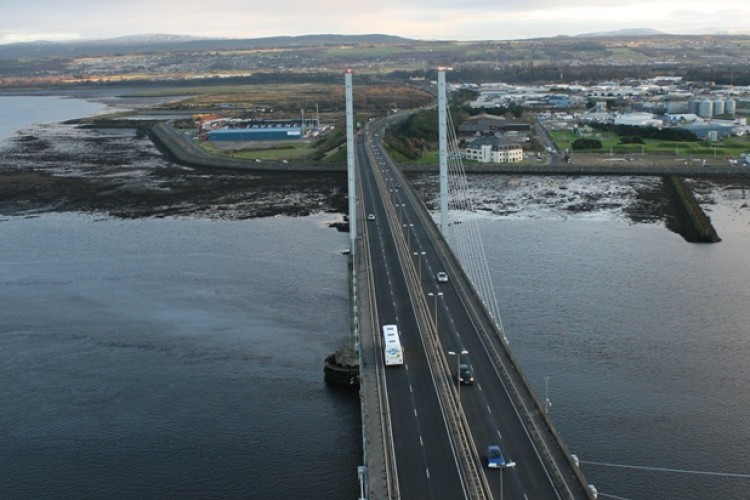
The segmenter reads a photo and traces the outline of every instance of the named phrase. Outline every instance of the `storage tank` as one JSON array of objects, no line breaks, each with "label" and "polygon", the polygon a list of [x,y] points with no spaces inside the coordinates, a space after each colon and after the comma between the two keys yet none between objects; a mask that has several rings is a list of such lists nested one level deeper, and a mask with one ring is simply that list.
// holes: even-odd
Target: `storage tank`
[{"label": "storage tank", "polygon": [[725,114],[725,101],[721,99],[715,99],[713,102],[713,114],[716,115],[721,115]]},{"label": "storage tank", "polygon": [[699,106],[700,100],[698,99],[690,99],[688,102],[688,113],[697,115],[699,110]]},{"label": "storage tank", "polygon": [[714,130],[709,130],[711,131],[708,131],[707,137],[710,142],[717,142],[718,140],[718,131]]},{"label": "storage tank", "polygon": [[725,113],[730,115],[734,115],[736,112],[736,103],[733,99],[729,99],[725,101]]},{"label": "storage tank", "polygon": [[700,100],[698,108],[698,116],[705,118],[709,118],[712,117],[713,111],[713,102],[710,100]]}]

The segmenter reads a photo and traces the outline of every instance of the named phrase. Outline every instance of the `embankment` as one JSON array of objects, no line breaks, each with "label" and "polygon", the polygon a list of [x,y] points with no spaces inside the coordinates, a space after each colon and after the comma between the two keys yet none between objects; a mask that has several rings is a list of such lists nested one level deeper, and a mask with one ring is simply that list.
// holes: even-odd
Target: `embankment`
[{"label": "embankment", "polygon": [[346,172],[346,165],[316,163],[312,164],[306,163],[255,161],[225,157],[209,154],[194,143],[193,139],[181,133],[170,125],[163,123],[157,123],[148,127],[148,133],[154,142],[169,158],[178,163],[190,166],[248,170],[259,171],[292,172]]},{"label": "embankment", "polygon": [[682,232],[683,236],[689,241],[694,242],[711,243],[720,242],[721,240],[711,222],[710,219],[702,209],[691,191],[686,185],[682,177],[672,176],[665,177],[665,188],[670,191],[676,201],[677,218],[689,221],[692,230]]}]

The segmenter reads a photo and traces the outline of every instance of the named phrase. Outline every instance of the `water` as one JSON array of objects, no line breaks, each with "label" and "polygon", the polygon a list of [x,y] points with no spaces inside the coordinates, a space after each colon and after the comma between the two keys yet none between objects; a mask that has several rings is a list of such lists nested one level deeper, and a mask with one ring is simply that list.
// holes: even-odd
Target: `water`
[{"label": "water", "polygon": [[106,109],[106,104],[55,96],[0,96],[0,142],[26,127],[34,124],[47,123],[85,117],[101,113]]},{"label": "water", "polygon": [[[346,246],[346,236],[324,226],[329,216],[259,219],[237,222],[182,218],[120,220],[70,214],[0,220],[0,397],[5,404],[0,419],[0,498],[77,497],[356,498],[356,467],[361,460],[358,402],[347,395],[322,384],[321,359],[347,339],[345,263],[338,250]],[[497,179],[490,183],[480,224],[510,344],[536,390],[543,395],[547,376],[552,418],[572,452],[584,460],[583,473],[606,495],[634,499],[746,498],[749,479],[606,467],[585,462],[747,474],[749,356],[748,318],[750,225],[745,189],[708,185],[700,188],[722,241],[715,245],[689,244],[660,223],[634,223],[625,215],[637,202],[636,189],[655,189],[652,180]],[[596,201],[592,213],[574,213],[566,208]],[[496,211],[494,199],[511,199],[514,205]]]},{"label": "water", "polygon": [[0,366],[0,400],[5,402],[0,418],[0,498],[66,497],[71,498],[354,498],[358,490],[356,472],[362,456],[357,395],[327,387],[323,382],[322,359],[347,341],[346,259],[340,254],[347,237],[326,226],[333,216],[283,217],[237,222],[179,219],[112,220],[73,215],[50,215],[37,218],[7,218],[0,222],[0,304],[0,350],[5,361]]},{"label": "water", "polygon": [[[354,498],[358,491],[356,468],[362,457],[358,398],[354,394],[331,389],[323,383],[323,357],[348,341],[348,302],[345,258],[340,254],[347,237],[326,225],[339,216],[281,217],[238,222],[185,218],[123,220],[68,214],[32,218],[0,217],[0,392],[4,407],[0,420],[0,498],[70,497],[75,498],[164,498]],[[43,124],[102,112],[104,105],[64,98],[2,97],[4,135],[47,130]],[[83,168],[73,146],[58,156],[60,172],[67,176]],[[152,161],[145,154],[126,158],[127,165]]]},{"label": "water", "polygon": [[[750,218],[743,189],[714,189],[711,217],[724,242],[713,245],[689,244],[660,224],[633,224],[611,214],[571,216],[564,212],[530,211],[523,216],[485,217],[479,220],[505,327],[513,350],[538,393],[544,397],[547,376],[552,418],[572,452],[585,461],[634,466],[750,475],[747,459],[750,364],[750,268],[747,255],[750,244]],[[600,492],[622,498],[746,498],[750,479],[611,467],[584,463],[583,471]]]}]

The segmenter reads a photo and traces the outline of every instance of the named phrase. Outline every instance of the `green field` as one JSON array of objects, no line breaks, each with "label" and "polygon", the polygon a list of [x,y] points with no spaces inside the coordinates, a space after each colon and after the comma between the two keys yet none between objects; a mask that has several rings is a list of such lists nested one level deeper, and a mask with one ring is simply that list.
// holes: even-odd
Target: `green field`
[{"label": "green field", "polygon": [[[628,154],[632,155],[641,154],[652,154],[682,156],[698,156],[724,158],[729,157],[739,158],[740,153],[750,153],[750,137],[736,137],[726,138],[719,142],[713,143],[706,141],[689,142],[675,141],[667,141],[655,139],[644,139],[644,144],[620,144],[620,138],[613,132],[597,132],[589,137],[599,139],[602,143],[602,149],[587,151],[574,151],[578,155],[588,153],[595,153]],[[571,148],[573,141],[580,137],[571,131],[550,131],[550,135],[561,152]]]},{"label": "green field", "polygon": [[291,142],[280,145],[276,143],[267,147],[255,147],[243,149],[235,149],[228,147],[228,143],[223,143],[218,147],[216,143],[206,142],[201,142],[200,145],[204,150],[211,154],[249,160],[254,160],[281,161],[285,160],[292,161],[302,161],[309,160],[314,157],[317,152],[315,148],[308,142]]}]

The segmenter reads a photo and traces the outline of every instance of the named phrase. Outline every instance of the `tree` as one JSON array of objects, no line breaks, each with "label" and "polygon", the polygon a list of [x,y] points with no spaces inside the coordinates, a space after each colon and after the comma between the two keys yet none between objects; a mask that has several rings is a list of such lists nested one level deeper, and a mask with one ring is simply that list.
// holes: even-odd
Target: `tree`
[{"label": "tree", "polygon": [[620,143],[623,144],[644,144],[644,141],[642,137],[638,136],[624,136],[620,137]]},{"label": "tree", "polygon": [[573,142],[571,146],[573,150],[583,150],[602,149],[602,144],[600,140],[591,138],[578,138]]}]

